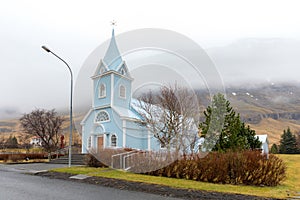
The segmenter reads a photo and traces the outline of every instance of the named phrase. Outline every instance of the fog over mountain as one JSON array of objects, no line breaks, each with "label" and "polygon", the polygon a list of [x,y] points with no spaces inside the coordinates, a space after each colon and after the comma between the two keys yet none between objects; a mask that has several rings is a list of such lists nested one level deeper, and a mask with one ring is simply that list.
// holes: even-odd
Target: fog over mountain
[{"label": "fog over mountain", "polygon": [[207,49],[208,54],[212,58],[222,77],[226,86],[231,85],[237,85],[241,84],[254,85],[267,82],[292,82],[299,81],[300,65],[300,41],[292,39],[272,38],[249,38],[247,39],[242,39],[225,46]]},{"label": "fog over mountain", "polygon": [[[273,38],[246,38],[244,39],[237,40],[225,46],[214,47],[205,50],[214,63],[224,83],[225,88],[234,87],[246,88],[247,87],[259,87],[266,84],[272,84],[291,83],[296,85],[299,84],[300,64],[300,41],[295,39]],[[19,117],[24,110],[20,105],[11,106],[8,108],[0,104],[0,118],[4,119],[9,118]],[[63,112],[63,108],[68,109],[65,102],[63,105],[49,102],[45,102],[45,105],[53,105],[49,108],[60,108]],[[178,70],[174,77],[162,73],[157,76],[157,79],[163,79],[163,76],[169,76],[170,83],[177,75],[181,75]],[[159,59],[154,59],[157,64],[165,67],[167,62],[163,61],[159,63]],[[26,100],[35,102],[37,99],[23,98],[23,104],[26,105]],[[168,63],[170,65],[183,64],[175,60]],[[84,90],[91,90],[91,82],[88,83]],[[131,60],[126,61],[127,63],[130,70],[131,68],[130,64],[135,62]],[[65,95],[65,93],[59,91],[59,87],[56,87],[59,95]],[[136,70],[132,75],[136,74],[140,75],[143,73]],[[93,74],[89,74],[86,80],[91,81],[90,77]],[[42,100],[47,101],[42,98],[38,99],[40,106]],[[89,102],[90,95],[86,95],[87,101]],[[134,77],[137,83],[140,78]],[[195,80],[189,79],[188,81],[192,82]],[[61,78],[64,82],[65,85],[65,79]],[[37,88],[36,90],[37,94],[39,94]],[[165,59],[169,59],[167,56]],[[91,66],[95,68],[97,66]]]}]

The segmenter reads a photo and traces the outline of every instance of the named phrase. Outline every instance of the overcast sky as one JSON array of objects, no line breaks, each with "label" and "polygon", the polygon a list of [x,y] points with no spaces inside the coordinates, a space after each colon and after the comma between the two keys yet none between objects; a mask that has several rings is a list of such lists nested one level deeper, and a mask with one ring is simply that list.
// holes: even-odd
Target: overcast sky
[{"label": "overcast sky", "polygon": [[[68,62],[72,68],[76,77],[84,61],[93,50],[111,36],[111,29],[110,22],[115,19],[118,23],[114,31],[118,34],[141,28],[162,28],[178,32],[192,39],[205,49],[230,46],[241,39],[248,38],[257,38],[264,39],[275,38],[279,40],[300,41],[300,14],[299,10],[300,2],[296,1],[255,0],[243,1],[239,0],[233,1],[229,0],[189,1],[164,1],[160,0],[142,1],[138,0],[132,1],[117,1],[111,0],[107,1],[91,0],[80,1],[70,0],[53,0],[49,1],[39,0],[10,0],[1,2],[0,11],[0,53],[1,57],[0,78],[0,89],[1,93],[0,104],[0,118],[11,112],[27,112],[35,108],[63,108],[68,106],[69,100],[69,74],[63,63],[41,49],[41,45],[46,45]],[[224,73],[224,82],[234,75],[226,65],[222,65],[219,72]],[[224,62],[224,58],[217,53],[211,52],[217,64]],[[277,75],[284,71],[279,69]],[[238,64],[234,63],[234,71]],[[271,79],[267,75],[265,79]]]}]

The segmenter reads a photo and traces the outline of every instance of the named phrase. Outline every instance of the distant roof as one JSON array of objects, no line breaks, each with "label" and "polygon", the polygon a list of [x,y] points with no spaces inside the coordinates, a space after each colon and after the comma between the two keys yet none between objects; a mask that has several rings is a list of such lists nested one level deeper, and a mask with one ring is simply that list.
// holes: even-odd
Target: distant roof
[{"label": "distant roof", "polygon": [[110,70],[114,70],[116,71],[118,66],[123,62],[119,50],[117,46],[116,39],[115,41],[114,28],[112,31],[112,35],[109,46],[103,59],[104,62],[109,69]]},{"label": "distant roof", "polygon": [[266,143],[268,138],[267,134],[262,134],[264,135],[256,135],[257,138],[258,136],[259,141],[263,143]]}]

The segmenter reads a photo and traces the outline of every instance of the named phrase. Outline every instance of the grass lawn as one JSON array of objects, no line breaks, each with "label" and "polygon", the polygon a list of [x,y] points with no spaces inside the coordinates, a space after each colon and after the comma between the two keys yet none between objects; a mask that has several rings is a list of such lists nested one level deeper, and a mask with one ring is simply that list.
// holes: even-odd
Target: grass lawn
[{"label": "grass lawn", "polygon": [[169,186],[177,188],[185,188],[197,190],[201,190],[221,192],[234,193],[253,195],[268,197],[280,198],[284,198],[288,197],[288,194],[293,195],[300,191],[300,155],[279,155],[285,162],[287,166],[287,178],[281,185],[274,187],[263,187],[236,185],[220,184],[216,184],[200,182],[188,180],[160,177],[151,176],[136,174],[131,173],[118,170],[103,168],[79,167],[64,168],[54,169],[51,171],[60,172],[64,172],[74,174],[83,174],[91,176],[96,176],[126,180],[133,181],[150,183]]}]

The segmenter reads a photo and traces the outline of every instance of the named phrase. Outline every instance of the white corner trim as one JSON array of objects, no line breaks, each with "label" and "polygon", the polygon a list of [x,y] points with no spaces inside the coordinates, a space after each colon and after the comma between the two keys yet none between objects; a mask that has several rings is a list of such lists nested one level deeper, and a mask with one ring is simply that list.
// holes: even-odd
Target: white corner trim
[{"label": "white corner trim", "polygon": [[111,77],[111,92],[110,90],[111,94],[111,106],[115,105],[114,104],[114,75],[112,72]]},{"label": "white corner trim", "polygon": [[90,109],[83,119],[80,123],[81,126],[82,124],[82,127],[85,123],[85,122],[93,110],[94,109]]},{"label": "white corner trim", "polygon": [[124,149],[126,146],[126,120],[123,120],[123,145],[122,145]]},{"label": "white corner trim", "polygon": [[92,78],[93,80],[103,76],[106,76],[110,74],[114,74],[126,79],[129,80],[133,81],[134,79],[131,77],[125,76],[118,72],[113,70],[110,70],[102,74],[98,75],[91,76],[91,80]]},{"label": "white corner trim", "polygon": [[111,106],[108,104],[104,105],[103,105],[95,107],[94,108],[95,111],[105,108],[109,108]]},{"label": "white corner trim", "polygon": [[94,142],[95,139],[93,135],[89,135],[89,137],[87,139],[87,143],[89,143],[89,138],[91,141],[91,145],[89,148],[89,144],[86,145],[88,150],[95,148],[94,144],[95,146],[95,140]]}]

